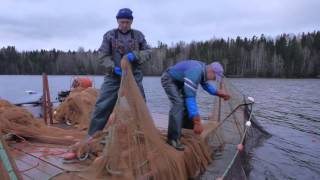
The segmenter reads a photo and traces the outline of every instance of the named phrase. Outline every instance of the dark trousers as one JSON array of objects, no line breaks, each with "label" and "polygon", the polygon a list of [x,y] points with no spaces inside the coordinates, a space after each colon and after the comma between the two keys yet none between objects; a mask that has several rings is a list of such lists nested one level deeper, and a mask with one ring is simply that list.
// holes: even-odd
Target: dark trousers
[{"label": "dark trousers", "polygon": [[180,139],[181,135],[181,129],[184,128],[191,129],[193,128],[193,124],[191,120],[189,120],[187,110],[185,104],[183,89],[183,84],[180,84],[174,81],[170,75],[166,72],[164,72],[161,78],[161,82],[164,89],[171,103],[171,108],[169,112],[168,136],[168,139],[172,139],[175,140]]},{"label": "dark trousers", "polygon": [[[88,133],[89,136],[91,136],[96,132],[103,129],[105,126],[113,110],[117,100],[118,95],[118,91],[120,87],[121,77],[116,75],[107,75],[104,77],[104,81],[100,89],[100,92],[98,97],[97,98],[94,111],[93,111],[89,128]],[[139,70],[133,72],[136,82],[144,99],[145,99],[145,95],[142,83],[143,77],[142,72]]]}]

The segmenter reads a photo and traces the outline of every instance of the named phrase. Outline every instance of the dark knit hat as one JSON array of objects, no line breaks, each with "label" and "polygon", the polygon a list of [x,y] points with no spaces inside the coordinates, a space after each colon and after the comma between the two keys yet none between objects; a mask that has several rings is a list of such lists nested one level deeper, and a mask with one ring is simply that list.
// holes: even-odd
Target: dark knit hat
[{"label": "dark knit hat", "polygon": [[123,8],[119,10],[116,16],[117,19],[123,19],[121,18],[126,19],[130,19],[132,20],[133,19],[132,12],[133,14],[132,10],[131,10],[128,8]]}]

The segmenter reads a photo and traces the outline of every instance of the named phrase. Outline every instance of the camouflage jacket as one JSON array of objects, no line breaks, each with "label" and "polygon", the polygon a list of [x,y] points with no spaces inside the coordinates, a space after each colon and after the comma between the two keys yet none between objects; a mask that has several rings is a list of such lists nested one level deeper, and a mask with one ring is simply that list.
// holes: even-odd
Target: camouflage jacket
[{"label": "camouflage jacket", "polygon": [[120,63],[123,56],[130,52],[134,53],[137,60],[132,63],[134,69],[140,69],[140,65],[147,61],[151,59],[151,50],[146,41],[143,34],[140,31],[132,29],[126,33],[122,33],[117,29],[113,29],[104,34],[102,43],[99,49],[99,60],[102,65],[106,67],[107,75],[115,66],[120,67]]}]

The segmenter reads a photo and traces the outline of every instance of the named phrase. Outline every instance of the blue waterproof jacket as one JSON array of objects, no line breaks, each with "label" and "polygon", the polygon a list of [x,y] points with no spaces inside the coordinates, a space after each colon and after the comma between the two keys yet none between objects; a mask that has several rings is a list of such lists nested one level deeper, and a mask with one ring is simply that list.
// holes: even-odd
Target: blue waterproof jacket
[{"label": "blue waterproof jacket", "polygon": [[186,106],[188,111],[189,117],[191,119],[195,116],[199,115],[199,114],[196,102],[196,95],[199,84],[201,84],[202,88],[210,94],[212,95],[216,95],[217,91],[217,90],[214,86],[210,85],[207,81],[206,64],[202,62],[195,60],[184,60],[169,68],[168,72],[173,79],[178,82],[183,83],[183,89]]}]

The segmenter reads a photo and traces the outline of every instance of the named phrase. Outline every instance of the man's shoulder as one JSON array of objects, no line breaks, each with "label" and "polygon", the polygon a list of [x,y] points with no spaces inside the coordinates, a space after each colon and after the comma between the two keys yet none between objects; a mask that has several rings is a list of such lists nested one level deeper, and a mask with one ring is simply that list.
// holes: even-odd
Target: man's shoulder
[{"label": "man's shoulder", "polygon": [[115,35],[115,31],[118,29],[112,29],[108,31],[104,34],[104,37],[114,37]]},{"label": "man's shoulder", "polygon": [[144,37],[143,33],[139,30],[135,29],[132,29],[132,30],[135,36],[136,35],[139,37]]},{"label": "man's shoulder", "polygon": [[204,63],[196,60],[190,60],[186,62],[188,67],[188,71],[187,69],[189,75],[192,76],[195,80],[197,79],[198,81],[201,76],[203,72],[205,65],[204,67]]},{"label": "man's shoulder", "polygon": [[184,60],[179,62],[179,63],[184,65],[188,67],[190,67],[190,69],[201,69],[205,64],[205,63],[198,60],[188,59],[189,60]]},{"label": "man's shoulder", "polygon": [[196,64],[202,66],[200,65],[205,65],[205,63],[203,61],[194,59],[189,60],[191,63]]}]

